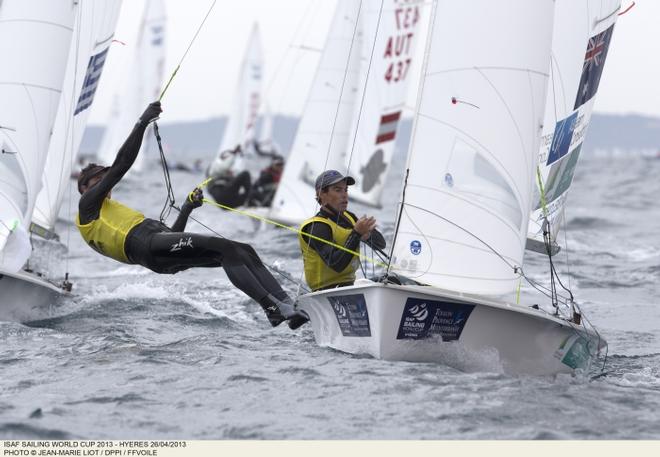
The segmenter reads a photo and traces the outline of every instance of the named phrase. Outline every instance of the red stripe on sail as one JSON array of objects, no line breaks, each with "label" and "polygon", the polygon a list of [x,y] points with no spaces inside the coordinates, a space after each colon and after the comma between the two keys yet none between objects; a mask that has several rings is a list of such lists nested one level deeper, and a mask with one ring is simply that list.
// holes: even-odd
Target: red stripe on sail
[{"label": "red stripe on sail", "polygon": [[395,139],[396,131],[392,131],[384,134],[378,135],[376,139],[376,144],[377,144]]}]

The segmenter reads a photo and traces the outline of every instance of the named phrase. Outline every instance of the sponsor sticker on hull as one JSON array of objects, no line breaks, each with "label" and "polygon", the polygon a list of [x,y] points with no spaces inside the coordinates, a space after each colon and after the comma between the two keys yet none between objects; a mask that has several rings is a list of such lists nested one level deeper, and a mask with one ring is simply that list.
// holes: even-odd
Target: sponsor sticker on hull
[{"label": "sponsor sticker on hull", "polygon": [[371,337],[369,318],[365,298],[363,294],[328,297],[331,306],[336,316],[338,324],[343,335],[349,337]]},{"label": "sponsor sticker on hull", "polygon": [[397,339],[411,339],[416,340],[440,336],[443,341],[449,341],[458,340],[469,317],[475,305],[431,300],[410,297],[406,301],[398,330]]}]

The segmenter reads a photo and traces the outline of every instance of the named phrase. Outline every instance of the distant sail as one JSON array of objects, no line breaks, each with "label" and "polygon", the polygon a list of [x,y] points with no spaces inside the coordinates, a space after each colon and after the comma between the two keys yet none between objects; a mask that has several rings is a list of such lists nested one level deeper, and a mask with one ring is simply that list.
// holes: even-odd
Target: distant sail
[{"label": "distant sail", "polygon": [[350,199],[374,206],[380,206],[380,199],[392,159],[396,137],[404,110],[410,84],[415,85],[417,81],[412,73],[417,45],[421,33],[426,8],[422,0],[403,2],[396,0],[366,0],[362,3],[365,10],[363,50],[363,62],[360,85],[361,92],[366,85],[366,90],[357,107],[351,140],[356,139],[346,165],[348,174],[356,178],[357,182],[350,190]]},{"label": "distant sail", "polygon": [[298,128],[292,149],[288,157],[282,178],[273,201],[270,217],[279,221],[296,224],[316,213],[314,182],[317,176],[326,169],[345,169],[358,89],[362,52],[361,48],[362,36],[359,17],[361,2],[352,0],[339,0],[334,15],[322,54]]},{"label": "distant sail", "polygon": [[[211,163],[209,170],[210,175],[217,174],[216,165],[221,163],[220,155],[223,151],[232,150],[239,144],[245,153],[256,138],[256,124],[262,100],[263,70],[263,53],[258,25],[254,24],[244,56],[239,74],[239,78],[232,108],[215,161]],[[244,167],[241,157],[234,164],[234,168],[239,170]]]},{"label": "distant sail", "polygon": [[43,178],[43,187],[38,196],[32,221],[48,231],[53,231],[54,227],[78,152],[99,81],[101,77],[114,33],[121,5],[121,0],[97,0],[81,2],[74,27],[76,38],[72,40],[62,94],[50,142]]},{"label": "distant sail", "polygon": [[539,172],[544,191],[543,200],[536,179],[537,185],[530,219],[528,249],[547,252],[543,243],[544,199],[550,224],[550,240],[554,244],[563,219],[564,207],[577,165],[591,117],[596,94],[604,66],[617,15],[620,9],[621,0],[556,0],[550,79],[543,128],[543,135],[539,153]]},{"label": "distant sail", "polygon": [[427,284],[462,293],[493,295],[514,293],[519,281],[518,268],[522,265],[548,79],[553,20],[553,0],[493,2],[489,0],[435,2],[432,15],[429,38],[408,158],[405,196],[392,250],[392,270]]},{"label": "distant sail", "polygon": [[[125,78],[122,90],[115,95],[111,116],[105,130],[97,155],[98,159],[102,164],[109,165],[113,162],[119,149],[148,104],[158,99],[163,85],[166,49],[166,16],[164,0],[147,0],[136,43],[133,47],[133,59],[129,60],[131,67],[125,69]],[[149,129],[145,135],[145,142],[131,170],[135,172],[141,171],[145,157],[149,150],[148,146],[152,136]]]}]

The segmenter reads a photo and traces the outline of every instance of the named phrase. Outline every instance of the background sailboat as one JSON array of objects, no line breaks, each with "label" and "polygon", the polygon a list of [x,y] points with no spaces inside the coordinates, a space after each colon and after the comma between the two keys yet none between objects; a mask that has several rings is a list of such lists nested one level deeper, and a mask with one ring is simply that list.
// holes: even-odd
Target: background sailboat
[{"label": "background sailboat", "polygon": [[[240,145],[245,155],[251,150],[253,142],[256,138],[256,123],[262,100],[263,54],[258,25],[254,24],[242,62],[235,99],[221,143],[215,158],[209,167],[208,176],[217,175],[223,168],[222,153],[231,150]],[[232,167],[234,171],[242,171],[245,166],[243,158],[239,155],[234,162]]]},{"label": "background sailboat", "polygon": [[305,296],[302,306],[310,315],[317,342],[348,352],[367,353],[378,358],[420,361],[436,361],[453,352],[491,353],[507,372],[539,374],[566,372],[587,367],[592,357],[604,343],[593,330],[535,308],[517,305],[514,296],[522,275],[523,258],[548,79],[554,8],[554,1],[530,2],[521,0],[505,3],[478,0],[457,2],[439,1],[434,3],[430,27],[399,216],[392,248],[390,271],[418,281],[398,280],[404,283],[359,281],[354,286],[322,291]]},{"label": "background sailboat", "polygon": [[[166,12],[163,0],[147,0],[139,30],[137,41],[133,49],[132,59],[129,60],[131,66],[126,71],[124,83],[122,91],[114,97],[114,105],[97,153],[98,162],[109,166],[114,160],[119,149],[147,104],[158,99],[163,81],[165,65],[166,25]],[[150,130],[145,133],[145,142],[142,153],[138,155],[137,160],[131,168],[131,172],[139,172],[142,168],[145,157],[148,153],[151,139]]]},{"label": "background sailboat", "polygon": [[3,57],[3,63],[0,67],[0,177],[0,306],[5,317],[15,310],[22,312],[37,303],[48,302],[59,289],[29,271],[21,270],[32,251],[27,233],[42,180],[51,131],[58,109],[71,41],[75,14],[78,7],[68,0],[39,1],[35,0],[7,0],[0,3],[0,53]]}]

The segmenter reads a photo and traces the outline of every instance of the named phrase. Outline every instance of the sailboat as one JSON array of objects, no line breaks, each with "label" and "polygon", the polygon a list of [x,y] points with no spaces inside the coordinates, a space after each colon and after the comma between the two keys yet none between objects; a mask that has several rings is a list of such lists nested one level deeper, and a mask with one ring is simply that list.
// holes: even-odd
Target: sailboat
[{"label": "sailboat", "polygon": [[[107,125],[97,153],[98,162],[109,166],[114,160],[118,151],[137,120],[136,113],[141,113],[147,104],[159,98],[164,76],[166,44],[166,14],[164,0],[147,0],[140,25],[136,44],[132,52],[131,67],[127,69],[124,83],[120,92],[115,95],[109,121]],[[139,154],[130,172],[133,173],[142,171],[145,154]],[[149,150],[149,141],[153,137],[148,130],[145,134],[146,144],[143,148],[145,152]]]},{"label": "sailboat", "polygon": [[17,318],[33,306],[49,302],[60,292],[59,288],[24,266],[32,252],[28,232],[46,160],[51,130],[57,114],[71,42],[75,15],[78,7],[68,0],[39,1],[31,0],[6,0],[0,3],[0,53],[3,57],[3,63],[0,67],[0,179],[0,309],[4,319]]},{"label": "sailboat", "polygon": [[[263,53],[258,25],[255,23],[252,29],[240,70],[236,93],[232,112],[229,117],[221,143],[216,156],[210,165],[207,174],[211,176],[219,174],[220,170],[224,170],[228,152],[233,150],[240,144],[244,155],[251,147],[253,142],[256,138],[256,125],[258,114],[262,101]],[[245,167],[245,162],[242,155],[231,159],[233,162],[231,167],[234,172],[241,172]]]},{"label": "sailboat", "polygon": [[[578,314],[565,317],[536,305],[520,305],[515,295],[524,277],[523,262],[545,111],[552,43],[562,38],[557,27],[553,38],[554,1],[512,0],[506,3],[481,0],[455,2],[439,0],[433,3],[424,61],[395,232],[386,275],[380,280],[359,279],[353,286],[320,291],[301,296],[300,305],[309,315],[317,344],[352,353],[367,354],[380,359],[426,362],[446,361],[454,357],[465,361],[468,353],[493,360],[504,372],[548,375],[586,370],[607,344],[594,328],[579,319]],[[593,25],[593,15],[581,19]]]},{"label": "sailboat", "polygon": [[317,176],[326,169],[335,169],[361,176],[361,185],[350,191],[353,199],[372,206],[380,206],[380,198],[393,153],[396,135],[405,106],[417,39],[420,34],[423,2],[415,1],[401,5],[397,0],[364,0],[360,1],[342,1],[338,3],[321,59],[299,126],[295,141],[269,215],[275,221],[291,224],[298,224],[318,211],[314,197],[314,182]]}]

